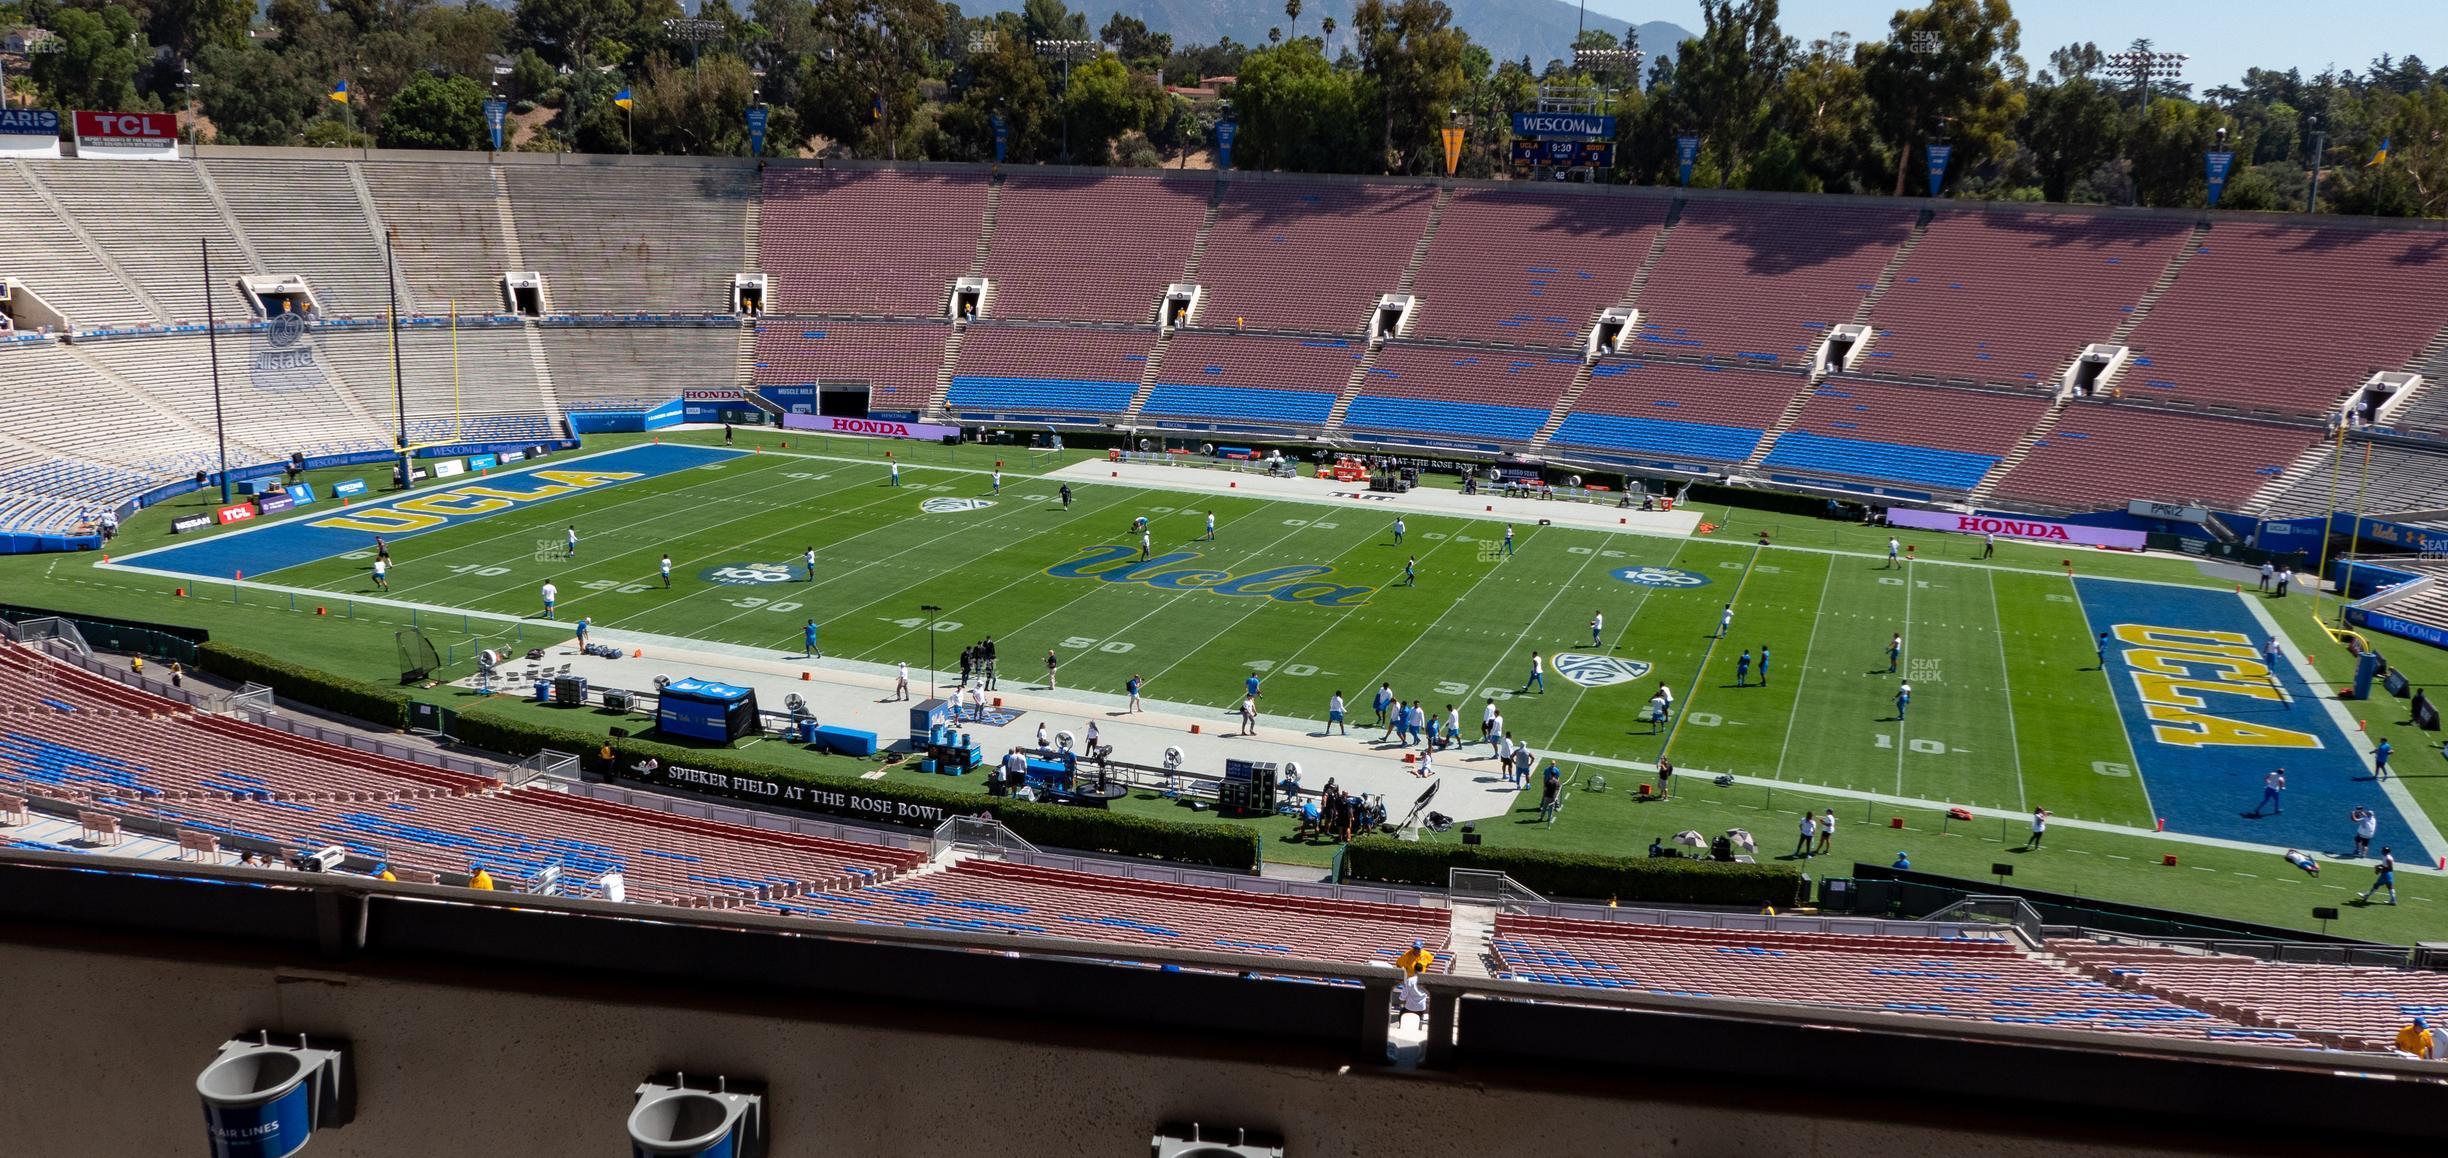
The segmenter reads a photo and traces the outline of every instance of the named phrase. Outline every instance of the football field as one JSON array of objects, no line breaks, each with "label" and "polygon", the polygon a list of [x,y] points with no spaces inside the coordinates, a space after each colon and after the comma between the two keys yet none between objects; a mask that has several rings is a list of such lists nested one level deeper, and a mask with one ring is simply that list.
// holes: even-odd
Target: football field
[{"label": "football field", "polygon": [[[1329,695],[1341,691],[1364,726],[1379,685],[1441,717],[1451,704],[1472,738],[1485,699],[1534,751],[1622,766],[1671,758],[1684,774],[1720,773],[1885,799],[2051,812],[2060,817],[2280,846],[2316,846],[2351,802],[2387,807],[2343,721],[2291,665],[2258,663],[2268,632],[2250,597],[2201,586],[2068,574],[2057,555],[2019,546],[1987,564],[1923,535],[1906,557],[1756,539],[1750,525],[1673,538],[1519,523],[1508,554],[1504,524],[1373,503],[1216,495],[1078,480],[1066,507],[1052,478],[976,465],[908,464],[894,481],[872,458],[641,445],[373,503],[129,557],[122,566],[202,576],[233,569],[274,588],[477,614],[424,621],[436,644],[557,638],[582,615],[601,633],[653,633],[797,655],[812,619],[827,657],[917,668],[953,669],[962,646],[992,635],[1004,680],[1042,687],[1051,652],[1062,689],[1116,694],[1137,674],[1150,700],[1232,711],[1255,673],[1269,716],[1322,722]],[[2293,811],[2253,815],[2265,772],[2287,767]],[[373,587],[371,538],[383,532],[393,555],[387,594]],[[1672,689],[1677,712],[1665,729],[1643,717],[1660,684]],[[544,583],[556,585],[558,625],[541,621]],[[1543,688],[1530,682],[1533,651],[1544,660]]]}]

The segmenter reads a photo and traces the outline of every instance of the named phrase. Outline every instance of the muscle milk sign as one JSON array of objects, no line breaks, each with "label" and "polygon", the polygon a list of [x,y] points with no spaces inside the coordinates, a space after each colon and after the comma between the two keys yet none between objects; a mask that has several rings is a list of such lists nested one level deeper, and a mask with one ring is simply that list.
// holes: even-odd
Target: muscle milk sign
[{"label": "muscle milk sign", "polygon": [[176,160],[178,156],[178,131],[175,115],[168,113],[102,112],[79,110],[73,114],[79,158]]}]

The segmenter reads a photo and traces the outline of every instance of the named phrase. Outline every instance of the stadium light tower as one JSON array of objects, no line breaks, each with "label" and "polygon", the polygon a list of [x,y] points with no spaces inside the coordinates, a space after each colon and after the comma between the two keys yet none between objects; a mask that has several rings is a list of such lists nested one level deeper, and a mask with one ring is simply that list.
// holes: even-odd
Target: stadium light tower
[{"label": "stadium light tower", "polygon": [[398,273],[395,257],[396,228],[386,227],[384,233],[389,330],[394,376],[400,490],[411,489],[413,482],[412,457],[405,412],[404,389],[404,370],[399,341],[399,326],[397,296]]},{"label": "stadium light tower", "polygon": [[[1637,87],[1640,69],[1648,53],[1638,49],[1613,48],[1575,49],[1574,51],[1574,64],[1577,69],[1595,74],[1603,79],[1620,75],[1627,78],[1631,86]],[[1602,103],[1602,112],[1607,110]]]},{"label": "stadium light tower", "polygon": [[1098,58],[1104,52],[1104,45],[1099,41],[1078,39],[1046,39],[1033,42],[1034,50],[1039,56],[1060,62],[1062,67],[1063,131],[1061,161],[1066,165],[1072,163],[1069,143],[1069,85],[1071,69],[1074,63],[1084,63]]},{"label": "stadium light tower", "polygon": [[2309,132],[2311,147],[2311,163],[2310,187],[2307,200],[2307,213],[2317,213],[2318,193],[2322,173],[2325,138],[2321,117],[2317,113],[2309,115]]},{"label": "stadium light tower", "polygon": [[2147,112],[2153,80],[2173,80],[2179,75],[2189,55],[2181,53],[2150,51],[2125,51],[2106,55],[2106,71],[2117,77],[2134,82],[2140,90],[2140,104],[2143,111]]},{"label": "stadium light tower", "polygon": [[666,34],[674,39],[690,45],[693,71],[697,68],[702,45],[724,38],[725,28],[721,21],[702,18],[679,18],[663,20],[662,26]]}]

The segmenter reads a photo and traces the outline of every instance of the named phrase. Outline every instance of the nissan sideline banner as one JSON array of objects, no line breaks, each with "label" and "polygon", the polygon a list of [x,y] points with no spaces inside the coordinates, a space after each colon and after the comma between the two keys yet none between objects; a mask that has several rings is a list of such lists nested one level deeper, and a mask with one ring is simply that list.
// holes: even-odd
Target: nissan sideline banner
[{"label": "nissan sideline banner", "polygon": [[790,413],[782,416],[783,428],[853,436],[939,441],[959,436],[960,428],[956,426],[883,420],[848,418]]},{"label": "nissan sideline banner", "polygon": [[2055,522],[2036,519],[1889,508],[1887,516],[1889,526],[1930,530],[2132,550],[2142,549],[2146,544],[2143,532]]}]

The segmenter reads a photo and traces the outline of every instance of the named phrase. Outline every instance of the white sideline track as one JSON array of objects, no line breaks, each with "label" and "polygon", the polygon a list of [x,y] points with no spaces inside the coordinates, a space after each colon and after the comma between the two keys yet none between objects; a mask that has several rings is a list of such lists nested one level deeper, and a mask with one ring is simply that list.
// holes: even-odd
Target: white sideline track
[{"label": "white sideline track", "polygon": [[1188,468],[1166,464],[1085,461],[1038,476],[1052,483],[1124,485],[1172,492],[1203,493],[1338,506],[1348,510],[1377,510],[1389,521],[1397,514],[1432,515],[1534,525],[1544,521],[1559,526],[1679,538],[1691,535],[1702,519],[1696,510],[1646,511],[1619,508],[1605,503],[1466,494],[1438,487],[1423,487],[1401,494],[1368,491],[1366,485],[1310,477],[1278,478],[1256,471]]},{"label": "white sideline track", "polygon": [[[1227,758],[1299,763],[1304,787],[1318,788],[1331,778],[1345,789],[1382,795],[1392,819],[1400,820],[1431,781],[1414,776],[1399,747],[1374,743],[1382,729],[1367,726],[1374,712],[1355,703],[1350,736],[1322,736],[1322,720],[1261,713],[1256,736],[1239,736],[1239,711],[1143,700],[1145,711],[1124,715],[1125,697],[1075,689],[1043,690],[1041,682],[1006,676],[988,696],[1022,715],[1004,726],[964,725],[992,761],[1013,745],[1033,748],[1039,721],[1051,735],[1066,730],[1079,737],[1092,718],[1119,761],[1161,767],[1166,747],[1179,747],[1185,770],[1220,776]],[[646,654],[618,660],[579,654],[572,640],[550,644],[540,665],[516,658],[502,667],[510,675],[532,668],[586,677],[592,687],[652,691],[654,675],[695,676],[755,689],[761,710],[781,712],[787,695],[801,695],[819,722],[874,732],[881,747],[907,746],[910,708],[927,697],[926,673],[913,666],[911,700],[889,701],[896,679],[890,666],[825,659],[798,659],[781,652],[725,645],[687,644],[664,637],[596,630],[592,641]],[[1480,744],[1438,752],[1433,768],[1440,785],[1431,809],[1461,820],[1480,820],[1506,814],[1516,791],[1500,779],[1490,745]],[[505,678],[496,681],[497,695],[532,695],[532,683]],[[953,683],[940,680],[938,694],[949,697]],[[470,688],[473,677],[455,683]]]}]

